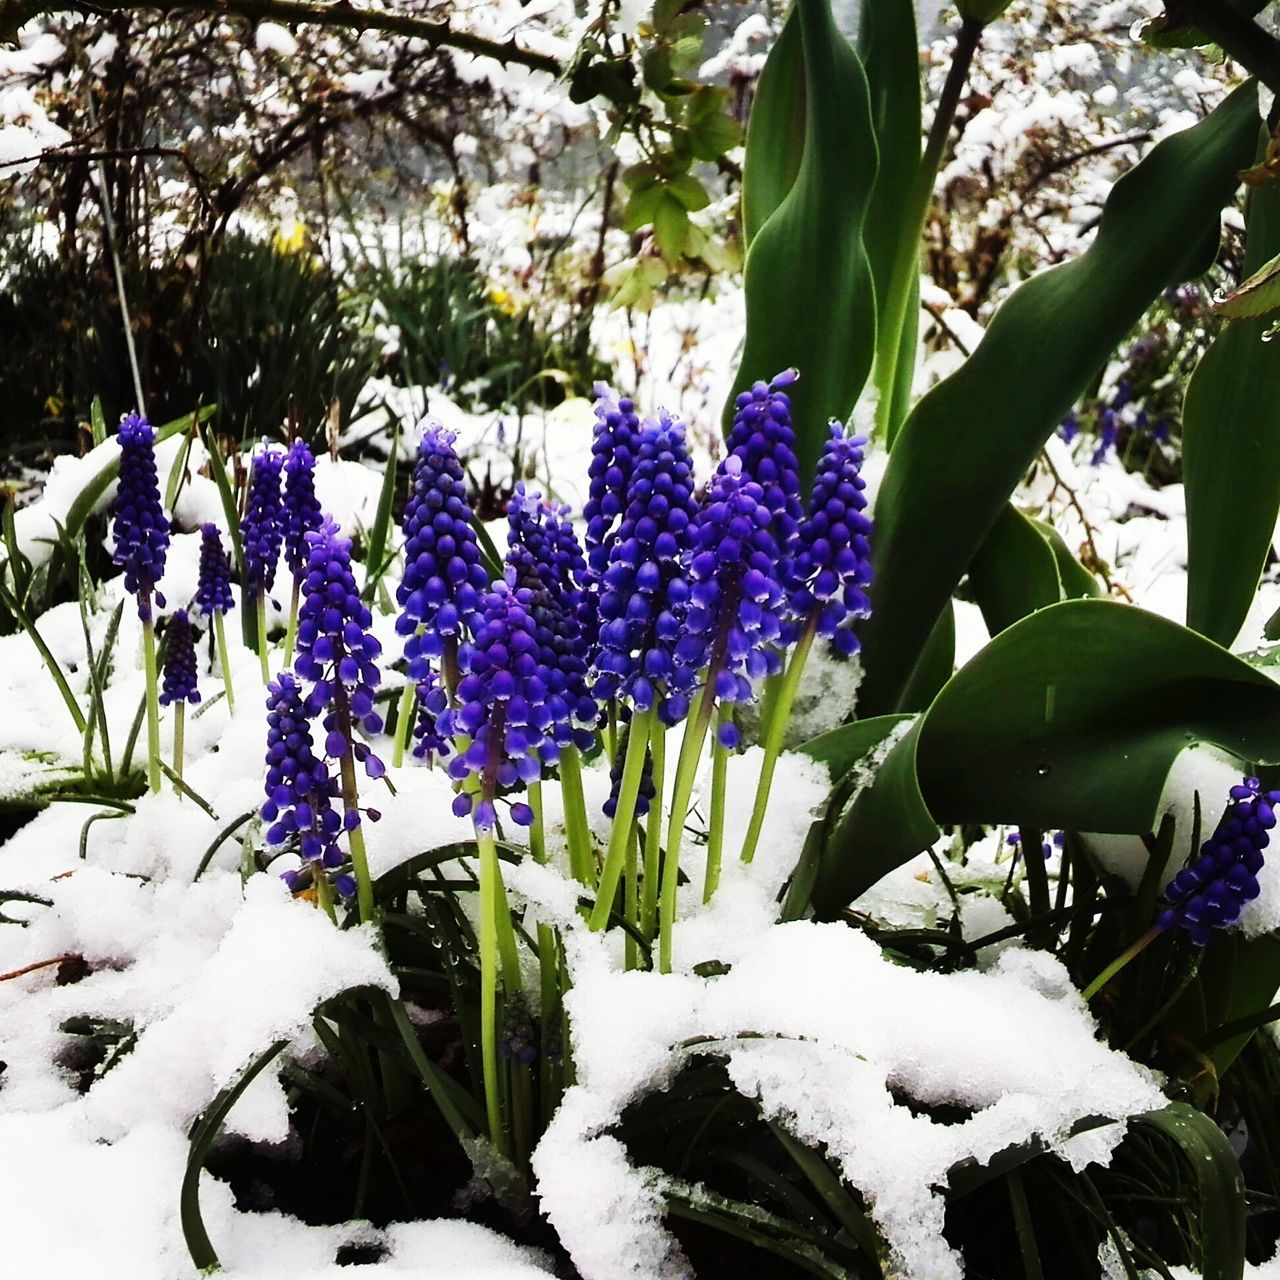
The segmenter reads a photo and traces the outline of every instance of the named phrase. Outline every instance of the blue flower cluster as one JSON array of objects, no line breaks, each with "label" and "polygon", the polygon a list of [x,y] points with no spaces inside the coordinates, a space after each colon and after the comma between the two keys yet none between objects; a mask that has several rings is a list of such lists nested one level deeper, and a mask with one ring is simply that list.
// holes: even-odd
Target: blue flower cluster
[{"label": "blue flower cluster", "polygon": [[283,548],[287,563],[295,578],[300,578],[307,564],[308,552],[305,535],[319,528],[324,517],[315,490],[316,459],[303,440],[296,440],[291,446],[283,462],[284,488],[281,512]]},{"label": "blue flower cluster", "polygon": [[154,450],[155,432],[146,419],[135,413],[123,418],[119,429],[120,461],[117,492],[113,507],[113,562],[123,569],[126,589],[137,598],[139,618],[144,622],[150,621],[152,597],[163,607],[165,601],[155,590],[164,572],[169,541],[169,527],[162,505]]},{"label": "blue flower cluster", "polygon": [[1156,923],[1162,931],[1181,926],[1196,945],[1207,945],[1215,928],[1225,928],[1237,920],[1245,903],[1259,896],[1258,874],[1264,863],[1263,850],[1268,846],[1272,829],[1276,826],[1276,809],[1280,804],[1280,791],[1263,792],[1259,779],[1250,777],[1229,789],[1230,804],[1211,837],[1202,844],[1198,858],[1172,878],[1165,891],[1166,909],[1161,912]]},{"label": "blue flower cluster", "polygon": [[416,758],[423,759],[428,757],[445,758],[452,752],[452,745],[440,730],[438,722],[448,706],[447,694],[438,676],[433,672],[428,672],[427,676],[416,685],[418,715],[413,730],[415,742],[413,754]]},{"label": "blue flower cluster", "polygon": [[657,422],[646,422],[640,431],[624,514],[610,548],[601,583],[595,694],[600,701],[627,696],[641,712],[657,704],[663,722],[673,725],[686,715],[697,670],[676,657],[682,628],[681,619],[691,596],[685,568],[695,511],[693,475],[682,424],[664,413]]},{"label": "blue flower cluster", "polygon": [[407,637],[404,650],[412,680],[423,680],[429,668],[429,659],[442,655],[446,641],[458,642],[476,611],[488,585],[466,495],[462,468],[453,448],[453,434],[436,425],[426,430],[419,447],[410,494],[403,516],[405,571],[396,596],[402,612],[396,623],[398,633]]},{"label": "blue flower cluster", "polygon": [[253,456],[247,506],[241,522],[241,531],[245,568],[245,594],[257,597],[266,593],[272,587],[282,547],[284,528],[281,482],[284,455],[275,449],[263,449]]},{"label": "blue flower cluster", "polygon": [[[775,673],[782,667],[778,646],[782,633],[783,588],[777,576],[780,552],[762,487],[744,472],[742,456],[731,453],[718,470],[696,515],[689,561],[690,600],[683,618],[684,632],[676,647],[677,662],[683,670],[708,668],[713,696],[726,703],[747,702],[752,697],[751,680]],[[726,722],[719,733],[723,746],[737,746],[737,729]]]},{"label": "blue flower cluster", "polygon": [[313,685],[306,704],[312,716],[326,711],[327,753],[335,758],[351,746],[371,777],[381,776],[385,769],[365,744],[346,742],[347,720],[359,721],[367,732],[377,733],[383,726],[374,704],[380,677],[377,662],[382,646],[371,633],[372,614],[361,598],[351,566],[350,545],[330,519],[306,536],[308,559],[302,583],[302,601],[299,614],[296,673]]},{"label": "blue flower cluster", "polygon": [[[604,814],[611,819],[615,816],[622,781],[630,731],[629,719],[621,728],[618,745],[610,769],[611,792],[602,807]],[[656,793],[652,754],[646,749],[635,811],[636,817],[643,817],[648,813]]]},{"label": "blue flower cluster", "polygon": [[865,438],[846,435],[840,425],[832,423],[829,438],[820,457],[805,516],[798,531],[796,552],[791,567],[790,608],[797,619],[816,617],[817,633],[830,639],[838,652],[847,655],[855,652],[859,644],[850,624],[869,615],[870,603],[866,590],[871,580],[870,536],[873,528],[866,514],[865,482],[860,476]]},{"label": "blue flower cluster", "polygon": [[774,534],[780,549],[786,552],[798,530],[802,515],[800,484],[790,401],[786,389],[794,384],[798,376],[795,370],[787,370],[774,377],[770,383],[759,382],[736,398],[734,419],[727,440],[728,454],[741,459],[747,475],[761,487],[763,504],[772,517]]},{"label": "blue flower cluster", "polygon": [[223,548],[219,530],[215,524],[207,523],[202,526],[202,536],[195,601],[196,606],[205,617],[210,618],[218,614],[225,614],[235,606],[231,586],[231,567],[229,559]]},{"label": "blue flower cluster", "polygon": [[583,509],[586,531],[587,558],[593,573],[603,573],[607,563],[616,523],[626,509],[628,489],[635,464],[641,427],[633,400],[619,397],[607,384],[598,383],[594,386],[596,425],[588,474],[588,497]]},{"label": "blue flower cluster", "polygon": [[[315,754],[310,721],[304,702],[302,687],[292,673],[284,672],[268,686],[268,743],[266,757],[266,800],[261,809],[263,819],[271,824],[266,834],[267,845],[280,848],[296,834],[303,858],[330,871],[344,866],[345,858],[337,842],[343,824],[333,801],[339,794],[339,785],[328,764]],[[355,891],[354,881],[349,875],[338,877],[338,888],[347,897]],[[291,887],[297,888],[296,876],[285,876]]]},{"label": "blue flower cluster", "polygon": [[170,617],[167,628],[164,655],[162,689],[158,701],[163,705],[184,701],[194,704],[201,700],[198,689],[197,658],[192,627],[186,610],[178,609]]},{"label": "blue flower cluster", "polygon": [[[480,797],[477,804],[471,791],[461,792],[453,809],[461,817],[471,812],[478,830],[491,830],[495,821],[494,798],[500,790],[539,779],[543,766],[557,759],[557,721],[568,720],[568,707],[553,695],[557,674],[544,662],[532,612],[536,592],[501,581],[484,596],[473,642],[463,645],[458,658],[463,675],[457,690],[458,706],[445,711],[438,722],[446,737],[468,736],[471,740],[465,751],[450,762],[449,773],[456,781],[477,783]],[[519,802],[510,808],[513,822],[528,826],[533,812]]]}]

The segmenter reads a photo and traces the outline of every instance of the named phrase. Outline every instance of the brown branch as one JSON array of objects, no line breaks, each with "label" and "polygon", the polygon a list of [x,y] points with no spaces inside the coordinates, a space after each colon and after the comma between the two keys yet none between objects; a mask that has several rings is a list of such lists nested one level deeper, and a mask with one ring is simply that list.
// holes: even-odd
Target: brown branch
[{"label": "brown branch", "polygon": [[0,975],[0,981],[11,980],[42,969],[61,964],[69,960],[81,958],[71,953],[67,953],[27,965],[23,967]]},{"label": "brown branch", "polygon": [[402,13],[361,8],[344,2],[329,4],[298,0],[142,0],[94,0],[92,6],[78,6],[53,0],[0,0],[0,33],[11,30],[40,15],[73,8],[98,14],[137,11],[158,11],[166,15],[181,12],[204,12],[220,16],[233,15],[253,21],[273,20],[282,23],[300,23],[349,29],[358,33],[377,31],[419,39],[434,48],[447,48],[558,75],[564,70],[556,58],[520,47],[513,37],[502,42],[452,28],[447,22],[434,21]]},{"label": "brown branch", "polygon": [[1109,594],[1118,594],[1130,604],[1134,603],[1132,595],[1122,583],[1113,581],[1097,548],[1094,538],[1094,531],[1084,511],[1076,491],[1066,483],[1050,457],[1048,449],[1041,451],[1041,459],[1054,478],[1056,492],[1059,487],[1065,492],[1081,523],[1091,562],[1090,569],[1103,579]]}]

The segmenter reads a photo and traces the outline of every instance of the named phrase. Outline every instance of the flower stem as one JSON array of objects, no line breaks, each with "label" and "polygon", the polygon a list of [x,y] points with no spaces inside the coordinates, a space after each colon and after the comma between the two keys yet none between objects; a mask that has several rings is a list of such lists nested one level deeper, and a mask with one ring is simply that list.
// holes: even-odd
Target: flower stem
[{"label": "flower stem", "polygon": [[[343,738],[345,745],[339,760],[343,806],[346,813],[354,813],[359,819],[359,798],[356,778],[351,717],[346,690],[340,679],[334,682],[334,706],[337,717],[337,727]],[[348,831],[348,841],[357,888],[357,903],[359,919],[362,923],[375,920],[375,902],[362,829],[358,822]]]},{"label": "flower stem", "polygon": [[337,916],[332,891],[322,863],[318,861],[312,867],[313,883],[315,890],[317,904],[326,914],[332,923],[337,924]]},{"label": "flower stem", "polygon": [[[184,750],[185,740],[185,701],[180,699],[176,703],[174,709],[173,768],[175,778],[180,782],[183,777]],[[183,797],[183,790],[175,785],[175,791],[180,802]]]},{"label": "flower stem", "polygon": [[651,941],[656,928],[661,856],[661,827],[665,787],[665,727],[658,723],[654,728],[650,746],[655,793],[650,804],[646,835],[639,927],[645,938]]},{"label": "flower stem", "polygon": [[589,923],[590,930],[599,931],[606,927],[624,867],[641,783],[646,752],[656,717],[656,705],[645,711],[636,713],[631,722],[621,784],[604,866]]},{"label": "flower stem", "polygon": [[755,854],[768,804],[772,782],[798,686],[816,633],[817,617],[816,612],[806,622],[781,681],[766,731],[760,778],[756,789],[754,803],[741,853],[741,860],[750,864]]},{"label": "flower stem", "polygon": [[659,918],[659,966],[662,973],[670,972],[672,960],[672,934],[677,896],[680,848],[702,750],[715,704],[714,694],[710,690],[715,665],[714,660],[706,683],[698,692],[687,720],[679,754],[674,782],[661,884],[661,898]]},{"label": "flower stem", "polygon": [[480,1031],[486,1112],[490,1141],[503,1155],[509,1152],[509,1141],[503,1121],[499,1076],[498,1037],[498,992],[500,983],[497,918],[497,889],[500,872],[492,832],[477,829],[480,897],[479,942],[481,1001]]},{"label": "flower stem", "polygon": [[412,731],[413,715],[416,703],[416,689],[413,679],[408,677],[398,705],[393,753],[393,765],[398,768],[403,765],[405,750]]},{"label": "flower stem", "polygon": [[720,743],[718,730],[726,720],[726,709],[722,703],[716,713],[716,732],[712,744],[712,782],[706,869],[703,896],[704,903],[710,902],[719,882],[723,849],[726,780],[729,751]]},{"label": "flower stem", "polygon": [[258,593],[256,600],[256,608],[258,639],[258,651],[260,660],[263,683],[268,684],[270,680],[270,672],[268,656],[267,617],[265,591]]},{"label": "flower stem", "polygon": [[1158,926],[1153,926],[1125,951],[1108,965],[1083,991],[1083,999],[1088,1002],[1109,983],[1112,978],[1132,960],[1137,956],[1162,932]]},{"label": "flower stem", "polygon": [[580,754],[576,746],[571,745],[560,751],[559,772],[571,872],[584,887],[594,889],[596,884],[596,869],[582,783]]},{"label": "flower stem", "polygon": [[[557,1067],[547,1052],[547,1040],[550,1028],[559,1014],[559,987],[560,949],[556,931],[549,925],[539,922],[537,932],[540,986],[539,1021],[542,1042],[540,1046],[540,1095],[543,1125],[549,1122],[559,1100],[559,1085]],[[530,851],[536,863],[545,864],[547,860],[543,811],[542,782],[530,783],[528,790],[528,801],[533,811],[534,819],[530,829]]]},{"label": "flower stem", "polygon": [[[640,850],[637,826],[633,822],[629,832],[624,880],[624,916],[629,925],[636,926],[639,916],[639,888],[638,883]],[[624,966],[627,971],[640,968],[640,952],[638,942],[632,932],[628,931],[625,939],[624,952]]]},{"label": "flower stem", "polygon": [[225,634],[225,630],[222,613],[214,612],[214,625],[220,664],[229,714],[235,715],[235,698]]},{"label": "flower stem", "polygon": [[294,648],[296,642],[300,599],[300,581],[295,577],[293,584],[284,645],[283,667],[288,668],[292,663]]},{"label": "flower stem", "polygon": [[155,795],[160,789],[160,744],[156,638],[148,599],[147,604],[147,618],[143,623],[143,653],[146,688],[146,705],[148,740],[148,778],[150,791]]}]

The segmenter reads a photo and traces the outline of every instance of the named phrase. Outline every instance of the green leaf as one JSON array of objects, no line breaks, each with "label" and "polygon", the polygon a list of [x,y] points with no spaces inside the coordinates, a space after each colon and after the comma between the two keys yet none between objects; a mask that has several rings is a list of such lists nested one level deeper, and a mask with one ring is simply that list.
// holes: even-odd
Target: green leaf
[{"label": "green leaf", "polygon": [[742,135],[741,127],[734,119],[722,112],[693,119],[689,125],[689,133],[694,153],[697,158],[706,161],[714,161],[739,143]]},{"label": "green leaf", "polygon": [[[857,49],[867,73],[873,125],[879,154],[879,164],[863,235],[870,263],[878,306],[882,312],[901,235],[910,233],[903,215],[921,158],[922,125],[920,59],[914,0],[866,0],[860,5]],[[917,279],[906,312],[905,327],[899,347],[899,366],[894,379],[894,408],[890,418],[896,426],[906,414],[916,356],[916,333],[919,311]]]},{"label": "green leaf", "polygon": [[792,188],[800,169],[805,137],[805,94],[803,44],[798,10],[793,6],[763,67],[747,123],[742,186],[742,212],[744,239],[749,248],[760,228],[774,214]]},{"label": "green leaf", "polygon": [[831,835],[815,887],[814,904],[830,915],[932,842],[937,824],[1019,822],[1049,829],[1139,834],[1155,829],[1164,782],[1178,753],[1197,743],[1210,743],[1251,762],[1280,761],[1280,686],[1202,636],[1137,608],[1102,600],[1074,600],[1044,608],[1005,630],[954,676],[907,735],[893,747],[872,784],[863,790]]},{"label": "green leaf", "polygon": [[1238,1160],[1225,1134],[1211,1118],[1185,1102],[1173,1102],[1163,1109],[1134,1118],[1132,1125],[1153,1129],[1175,1145],[1191,1167],[1199,1193],[1201,1228],[1198,1234],[1202,1253],[1199,1270],[1203,1280],[1241,1280],[1245,1263],[1246,1209],[1244,1181]]},{"label": "green leaf", "polygon": [[671,263],[679,259],[683,254],[688,228],[688,213],[684,205],[675,196],[664,192],[653,215],[654,232],[658,247],[665,260]]},{"label": "green leaf", "polygon": [[908,722],[912,717],[904,715],[892,715],[859,720],[827,732],[807,741],[796,748],[797,752],[805,755],[817,762],[826,765],[833,777],[842,777],[899,726]]},{"label": "green leaf", "polygon": [[685,174],[672,179],[667,186],[667,190],[690,212],[701,210],[709,204],[710,198],[703,184],[691,175]]},{"label": "green leaf", "polygon": [[[802,157],[793,182],[752,238],[744,266],[747,324],[742,361],[725,409],[725,426],[731,421],[735,396],[751,384],[791,367],[800,370],[801,379],[791,390],[802,484],[812,475],[831,418],[845,419],[851,412],[869,372],[874,353],[875,307],[870,268],[861,235],[876,173],[876,151],[866,79],[856,53],[833,21],[829,0],[797,0],[788,28],[798,19],[801,38],[805,109]],[[797,93],[793,77],[773,90],[766,137],[749,140],[747,164],[760,163],[763,144],[787,145],[783,122],[795,108]],[[766,158],[765,192],[752,199],[753,217],[784,188],[787,170]],[[792,55],[785,30],[769,61],[782,52],[784,76]]]},{"label": "green leaf", "polygon": [[653,221],[658,208],[664,197],[664,187],[655,184],[637,189],[629,199],[622,215],[621,224],[623,230],[632,233]]},{"label": "green leaf", "polygon": [[108,435],[101,401],[99,397],[95,396],[92,401],[90,414],[92,438],[95,447],[103,443]]},{"label": "green leaf", "polygon": [[372,601],[375,586],[386,566],[386,548],[388,544],[397,474],[400,431],[400,421],[397,417],[392,428],[388,455],[374,523],[371,530],[366,554],[364,590],[362,594],[367,601]]},{"label": "green leaf", "polygon": [[[1280,343],[1262,341],[1267,321],[1255,318],[1226,325],[1198,363],[1187,390],[1183,414],[1182,460],[1186,489],[1188,556],[1188,625],[1224,645],[1231,645],[1246,617],[1268,555],[1280,505],[1280,470],[1274,465],[1280,445]],[[1247,217],[1246,266],[1280,248],[1280,188],[1272,184],[1250,192]],[[1280,293],[1280,275],[1274,287]]]},{"label": "green leaf", "polygon": [[1216,245],[1220,211],[1237,184],[1236,174],[1252,158],[1256,125],[1256,88],[1250,81],[1194,127],[1161,142],[1113,187],[1095,240],[1082,257],[1037,276],[1015,292],[997,312],[973,355],[958,371],[927,394],[905,421],[894,444],[876,506],[874,610],[863,629],[864,680],[860,703],[870,715],[896,710],[934,622],[1045,440],[1119,342],[1163,289],[1198,273],[1209,235]]},{"label": "green leaf", "polygon": [[1060,599],[1060,582],[1053,552],[1030,520],[1007,503],[970,566],[969,582],[989,632],[993,637],[1025,616]]},{"label": "green leaf", "polygon": [[249,1065],[232,1086],[218,1094],[193,1129],[186,1169],[180,1191],[180,1220],[183,1233],[193,1264],[202,1272],[218,1270],[220,1263],[204,1224],[199,1202],[199,1180],[206,1159],[227,1115],[248,1086],[284,1048],[287,1041],[281,1040],[274,1043]]}]

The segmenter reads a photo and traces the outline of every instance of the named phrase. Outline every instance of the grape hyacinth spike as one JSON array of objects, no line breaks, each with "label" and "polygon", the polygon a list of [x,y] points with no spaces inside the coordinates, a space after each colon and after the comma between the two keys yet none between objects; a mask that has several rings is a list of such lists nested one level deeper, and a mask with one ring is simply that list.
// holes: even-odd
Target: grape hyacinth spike
[{"label": "grape hyacinth spike", "polygon": [[1163,931],[1178,927],[1185,929],[1192,942],[1201,947],[1208,943],[1214,929],[1227,928],[1237,920],[1245,904],[1258,897],[1261,891],[1258,878],[1280,803],[1280,791],[1263,791],[1260,779],[1249,777],[1229,789],[1230,804],[1211,836],[1203,843],[1196,859],[1172,878],[1164,892],[1166,906],[1157,919],[1157,927]]},{"label": "grape hyacinth spike", "polygon": [[120,462],[116,496],[113,505],[113,562],[124,571],[125,587],[137,599],[139,619],[144,622],[150,621],[152,598],[163,607],[165,601],[155,590],[164,573],[169,537],[169,525],[163,510],[154,449],[156,433],[146,419],[137,414],[129,414],[122,419],[119,430]]}]

